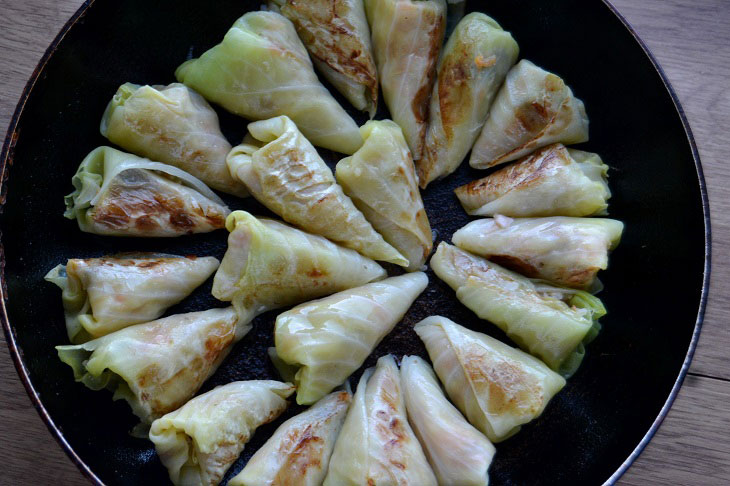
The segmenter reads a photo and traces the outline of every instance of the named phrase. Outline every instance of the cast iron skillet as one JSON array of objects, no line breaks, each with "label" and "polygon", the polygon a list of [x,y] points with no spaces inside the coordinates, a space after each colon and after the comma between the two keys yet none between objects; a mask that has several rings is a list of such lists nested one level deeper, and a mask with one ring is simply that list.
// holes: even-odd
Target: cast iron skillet
[{"label": "cast iron skillet", "polygon": [[[597,0],[514,0],[489,2],[488,12],[520,42],[521,56],[561,75],[585,103],[591,122],[591,141],[580,148],[600,153],[611,168],[611,216],[627,223],[623,241],[611,258],[611,268],[601,275],[606,289],[600,294],[609,312],[579,371],[537,420],[500,446],[490,474],[494,485],[566,484],[614,482],[639,454],[661,423],[685,376],[699,334],[709,278],[710,246],[709,208],[699,159],[686,119],[664,75],[643,44],[610,4]],[[26,87],[12,121],[1,155],[4,209],[0,222],[5,252],[2,321],[16,367],[38,411],[57,440],[86,476],[97,484],[167,484],[167,476],[150,443],[127,435],[136,421],[125,402],[111,402],[111,393],[90,391],[72,380],[71,369],[57,360],[54,345],[67,343],[59,290],[42,279],[47,270],[71,257],[92,257],[123,251],[143,250],[222,257],[226,247],[226,231],[174,239],[129,239],[93,236],[79,231],[75,222],[62,218],[63,196],[71,191],[70,179],[85,154],[106,142],[99,133],[99,120],[108,101],[121,83],[168,84],[178,64],[218,43],[230,25],[244,12],[258,8],[261,1],[225,0],[109,1],[86,1],[53,42]],[[494,326],[478,319],[455,299],[454,292],[429,272],[431,284],[393,333],[386,338],[364,365],[369,367],[383,354],[426,354],[411,328],[418,320],[436,313],[509,342]],[[272,343],[273,312],[263,316],[201,391],[235,380],[278,378],[264,352]],[[451,192],[455,187],[485,174],[463,165],[455,175],[430,185],[423,196],[438,244],[469,220]],[[238,472],[281,422],[299,409],[292,407],[282,419],[259,430],[227,477]],[[225,305],[212,299],[209,282],[169,313],[185,312]],[[224,132],[234,144],[244,136],[246,121],[220,111]],[[231,207],[267,214],[256,202],[228,198]],[[322,151],[328,163],[336,163],[338,154]],[[467,2],[467,11],[479,8],[480,1]],[[352,112],[360,124],[364,116]]]}]

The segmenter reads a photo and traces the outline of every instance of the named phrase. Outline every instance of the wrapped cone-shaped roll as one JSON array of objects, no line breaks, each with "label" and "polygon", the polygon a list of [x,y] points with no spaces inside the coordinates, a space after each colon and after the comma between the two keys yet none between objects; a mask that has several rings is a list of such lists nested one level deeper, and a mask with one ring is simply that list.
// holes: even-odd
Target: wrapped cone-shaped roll
[{"label": "wrapped cone-shaped roll", "polygon": [[320,486],[325,478],[332,452],[352,399],[351,394],[347,391],[339,391],[331,394],[322,399],[306,411],[290,419],[280,426],[273,435],[251,458],[243,470],[228,482],[228,486],[271,486],[275,485]]},{"label": "wrapped cone-shaped roll", "polygon": [[64,290],[62,296],[69,339],[74,343],[79,343],[103,336],[128,326],[157,319],[171,306],[181,301],[208,278],[218,268],[219,262],[215,257],[182,257],[149,253],[133,253],[99,258],[81,259],[69,259],[66,265],[58,265],[44,277]]},{"label": "wrapped cone-shaped roll", "polygon": [[408,423],[400,380],[400,373],[393,357],[389,355],[380,358],[375,369],[366,370],[359,382],[356,393],[331,458],[324,486],[358,486],[372,484],[436,486],[437,480],[412,429]]},{"label": "wrapped cone-shaped roll", "polygon": [[226,164],[226,156],[232,147],[221,133],[217,115],[203,97],[184,85],[176,83],[165,86],[142,86],[126,83],[119,88],[106,109],[100,127],[101,133],[113,143],[138,155],[183,169],[216,190],[243,197],[247,195],[245,187],[231,177]]},{"label": "wrapped cone-shaped roll", "polygon": [[114,399],[125,399],[144,424],[149,424],[154,420],[180,407],[194,395],[206,379],[213,374],[232,347],[233,343],[245,335],[250,328],[247,322],[240,320],[233,308],[212,310],[175,315],[147,323],[134,325],[80,345],[56,346],[61,361],[72,367],[76,381],[80,381],[93,390],[107,388],[114,392]]},{"label": "wrapped cone-shaped roll", "polygon": [[320,236],[312,235],[271,219],[258,219],[243,211],[234,211],[227,220],[227,227],[230,232],[227,251],[215,276],[212,292],[217,299],[232,302],[241,315],[257,315],[268,310],[295,304],[365,284],[386,277],[386,271],[376,263],[352,250],[341,247]]},{"label": "wrapped cone-shaped roll", "polygon": [[425,344],[434,367],[450,398],[474,426],[481,430],[492,442],[499,442],[518,432],[521,426],[538,417],[555,394],[563,388],[565,380],[538,360],[519,350],[506,345],[484,334],[471,331],[441,316],[432,316],[418,323],[414,329]]},{"label": "wrapped cone-shaped roll", "polygon": [[559,142],[565,144],[581,143],[588,140],[588,120],[583,102],[575,97],[570,89],[561,78],[523,59],[508,74],[505,82],[496,97],[484,127],[472,150],[470,161],[470,165],[475,168],[483,169],[514,160],[529,154],[540,147]]},{"label": "wrapped cone-shaped roll", "polygon": [[250,141],[235,148],[227,158],[232,175],[245,184],[253,196],[286,221],[312,233],[318,234],[371,258],[405,266],[409,263],[378,234],[336,182],[332,172],[309,142],[288,117],[283,116],[249,124]]},{"label": "wrapped cone-shaped roll", "polygon": [[431,229],[418,188],[418,181],[411,156],[400,127],[390,120],[367,122],[361,129],[365,143],[353,156],[341,160],[336,166],[336,177],[346,193],[379,233],[408,260],[408,271],[416,271],[422,268],[433,247]]},{"label": "wrapped cone-shaped roll", "polygon": [[281,361],[298,369],[294,378],[297,389],[297,402],[301,404],[312,404],[342,383],[361,366],[377,345],[403,317],[415,300],[427,286],[428,278],[424,273],[418,272],[391,278],[341,292],[319,300],[303,304],[280,315],[276,320],[275,329],[276,354]]},{"label": "wrapped cone-shaped roll", "polygon": [[175,74],[179,81],[193,88],[208,99],[245,118],[256,120],[286,115],[292,119],[309,140],[318,146],[349,154],[357,150],[362,143],[357,125],[318,80],[307,52],[299,39],[292,23],[280,14],[272,12],[257,11],[247,13],[235,22],[220,44],[207,51],[199,58],[188,61],[179,66]]},{"label": "wrapped cone-shaped roll", "polygon": [[219,484],[228,469],[236,460],[258,427],[276,419],[287,407],[287,399],[295,390],[291,384],[265,380],[233,382],[216,388],[192,399],[179,409],[158,419],[152,424],[149,435],[163,464],[167,467],[172,484],[178,485],[215,486]]}]

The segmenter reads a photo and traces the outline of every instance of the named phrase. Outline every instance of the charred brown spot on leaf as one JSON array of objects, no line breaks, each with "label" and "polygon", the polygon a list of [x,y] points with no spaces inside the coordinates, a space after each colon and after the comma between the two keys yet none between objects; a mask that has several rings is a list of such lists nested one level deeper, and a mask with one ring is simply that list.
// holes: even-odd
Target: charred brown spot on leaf
[{"label": "charred brown spot on leaf", "polygon": [[[423,23],[427,25],[432,25],[428,38],[429,46],[427,58],[428,62],[426,69],[427,76],[422,81],[422,83],[415,95],[411,104],[411,108],[415,118],[418,123],[427,123],[429,115],[429,105],[430,97],[436,75],[436,65],[444,36],[445,24],[444,18],[436,12],[428,11],[424,11]],[[422,130],[425,131],[425,125]]]},{"label": "charred brown spot on leaf", "polygon": [[326,276],[327,274],[325,271],[317,268],[313,268],[306,273],[308,277],[315,278],[321,278]]},{"label": "charred brown spot on leaf", "polygon": [[488,259],[499,265],[517,272],[521,273],[526,276],[532,278],[539,276],[539,269],[528,262],[512,255],[491,255]]},{"label": "charred brown spot on leaf", "polygon": [[444,58],[438,74],[438,89],[440,113],[445,134],[448,140],[453,138],[453,125],[462,120],[464,112],[472,108],[470,100],[471,96],[471,89],[469,83],[472,77],[471,65],[472,61],[468,46],[460,46],[458,50]]},{"label": "charred brown spot on leaf", "polygon": [[325,448],[325,440],[314,433],[312,423],[303,429],[296,429],[283,439],[284,445],[282,449],[287,451],[286,459],[281,466],[273,484],[282,485],[295,485],[300,484],[310,468],[317,468],[321,467]]},{"label": "charred brown spot on leaf", "polygon": [[539,132],[549,123],[551,116],[548,109],[542,104],[538,102],[533,102],[528,104],[522,105],[516,110],[515,115],[518,122],[525,131],[530,132]]},{"label": "charred brown spot on leaf", "polygon": [[147,269],[152,268],[159,265],[163,263],[163,260],[155,259],[157,260],[148,260],[142,261],[136,264],[137,267]]}]

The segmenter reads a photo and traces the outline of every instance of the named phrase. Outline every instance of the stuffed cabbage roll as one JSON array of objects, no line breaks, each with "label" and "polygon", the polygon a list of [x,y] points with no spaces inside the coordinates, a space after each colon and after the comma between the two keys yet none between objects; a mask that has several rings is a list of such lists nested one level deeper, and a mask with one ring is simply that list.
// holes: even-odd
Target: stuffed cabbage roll
[{"label": "stuffed cabbage roll", "polygon": [[108,389],[114,392],[114,400],[123,399],[127,401],[135,414],[146,424],[180,407],[194,395],[206,379],[211,376],[231,349],[233,343],[245,335],[250,328],[247,321],[240,321],[234,308],[225,308],[175,315],[147,323],[134,325],[80,345],[57,346],[59,359],[73,368],[75,379],[93,390]]},{"label": "stuffed cabbage roll", "polygon": [[417,162],[420,184],[423,189],[433,180],[447,176],[458,168],[476,140],[487,118],[493,100],[508,72],[518,59],[519,47],[510,34],[504,31],[498,23],[484,14],[475,12],[468,15],[461,20],[447,41],[438,64],[437,78],[430,101],[429,121],[422,158]]},{"label": "stuffed cabbage roll", "polygon": [[133,253],[100,258],[80,259],[69,259],[66,265],[58,265],[47,274],[45,279],[59,286],[63,290],[62,297],[68,334],[72,343],[80,343],[108,334],[133,324],[151,321],[160,317],[166,309],[182,300],[212,275],[220,264],[215,257],[183,257],[145,253]]},{"label": "stuffed cabbage roll", "polygon": [[76,219],[81,230],[86,232],[111,236],[172,237],[188,234],[209,232],[223,227],[229,211],[221,199],[199,180],[175,167],[145,159],[107,147],[99,147],[91,152],[82,162],[72,180],[75,191],[65,197],[66,211],[63,215],[69,219]]},{"label": "stuffed cabbage roll", "polygon": [[522,59],[508,74],[506,80],[496,97],[484,127],[471,152],[470,165],[475,168],[483,169],[520,158],[541,147],[554,143],[573,144],[587,141],[589,121],[582,101],[574,97],[573,93],[560,77],[540,68],[529,61]]},{"label": "stuffed cabbage roll", "polygon": [[608,265],[608,252],[618,245],[623,229],[623,223],[613,219],[556,217],[542,218],[523,218],[515,219],[499,216],[494,219],[482,219],[471,222],[456,232],[452,238],[455,245],[462,249],[483,257],[531,278],[540,278],[564,286],[587,290],[595,290],[597,283],[596,275],[599,270],[606,269]]},{"label": "stuffed cabbage roll", "polygon": [[515,163],[501,169],[484,178],[460,187],[454,191],[467,213],[477,216],[492,216],[498,214],[513,217],[549,216],[572,216],[577,217],[607,214],[607,201],[611,196],[607,181],[608,168],[597,154],[566,148],[561,144],[555,144],[543,148]]},{"label": "stuffed cabbage roll", "polygon": [[204,53],[200,58],[187,61],[178,68],[175,74],[179,81],[193,88],[208,99],[239,115],[253,120],[266,119],[281,115],[288,115],[315,145],[348,154],[354,153],[362,143],[357,124],[345,111],[318,80],[307,52],[299,39],[292,23],[281,15],[273,12],[258,11],[247,13],[235,22],[221,43]]},{"label": "stuffed cabbage roll", "polygon": [[437,275],[456,291],[457,298],[480,317],[494,323],[522,348],[541,359],[554,370],[567,377],[576,371],[585,353],[584,346],[596,336],[600,328],[597,320],[607,313],[600,300],[586,292],[553,286],[541,281],[533,281],[487,260],[442,242],[431,261],[431,267]]},{"label": "stuffed cabbage roll", "polygon": [[251,458],[243,470],[228,482],[228,486],[320,486],[325,478],[332,452],[352,399],[351,394],[345,390],[328,395],[304,412],[290,419],[280,426],[273,435]]},{"label": "stuffed cabbage roll", "polygon": [[415,161],[421,158],[429,115],[429,100],[435,79],[437,63],[446,25],[446,4],[444,0],[363,0],[372,34],[373,51],[384,98],[392,118],[402,129]]},{"label": "stuffed cabbage roll", "polygon": [[125,82],[118,90],[106,108],[100,127],[101,134],[117,145],[130,152],[180,168],[195,176],[214,189],[242,197],[248,196],[245,187],[230,176],[225,160],[231,146],[220,131],[218,116],[202,96],[182,84],[176,83],[166,86],[141,86]]},{"label": "stuffed cabbage roll", "polygon": [[408,422],[402,394],[399,370],[392,355],[380,357],[374,370],[370,368],[363,374],[330,461],[328,473],[323,486],[399,485],[426,486],[437,486],[437,481],[420,445]]},{"label": "stuffed cabbage roll", "polygon": [[495,448],[485,436],[466,421],[462,415],[446,398],[431,367],[422,358],[415,356],[404,356],[401,365],[401,379],[409,421],[421,443],[440,485],[477,486],[485,486],[489,484],[488,469],[496,452]]},{"label": "stuffed cabbage roll", "polygon": [[371,119],[377,110],[378,92],[378,82],[375,64],[372,53],[370,34],[362,0],[273,0],[272,3],[278,6],[281,13],[293,23],[300,38],[311,55],[314,64],[330,83],[358,110],[369,112]]},{"label": "stuffed cabbage roll", "polygon": [[340,247],[320,236],[312,235],[273,220],[257,218],[243,211],[235,211],[228,218],[226,224],[230,232],[227,251],[214,278],[212,293],[218,300],[231,301],[242,316],[254,316],[271,309],[292,305],[385,278],[386,271],[373,261],[362,256],[353,250]]},{"label": "stuffed cabbage roll", "polygon": [[352,156],[341,160],[336,166],[336,177],[346,193],[379,233],[408,260],[408,271],[416,271],[422,268],[433,246],[431,229],[418,188],[418,181],[409,150],[399,126],[390,120],[368,122],[360,129],[365,141],[363,146]]},{"label": "stuffed cabbage roll", "polygon": [[290,384],[266,380],[232,382],[195,397],[179,409],[164,416],[153,423],[148,437],[154,444],[161,461],[167,469],[172,483],[176,485],[186,485],[215,486],[219,484],[228,469],[236,460],[259,426],[271,422],[284,412],[288,404],[286,400],[296,389]]},{"label": "stuffed cabbage roll", "polygon": [[534,420],[541,414],[552,397],[564,387],[565,380],[538,360],[487,335],[469,330],[444,317],[432,316],[417,324],[414,329],[425,344],[434,367],[450,398],[474,426],[480,430],[493,442],[499,442],[517,433],[522,425]]},{"label": "stuffed cabbage roll", "polygon": [[250,138],[256,139],[235,148],[227,158],[231,174],[244,183],[255,198],[286,221],[312,233],[318,234],[344,246],[353,249],[370,258],[407,266],[407,260],[378,234],[336,182],[332,172],[309,142],[288,117],[283,116],[252,123],[248,127]]},{"label": "stuffed cabbage roll", "polygon": [[417,297],[421,294],[428,284],[428,278],[423,272],[417,272],[391,278],[341,292],[319,300],[303,304],[278,316],[275,325],[275,337],[276,353],[279,359],[288,365],[298,368],[293,380],[297,387],[297,404],[312,404],[341,384],[360,367],[378,344],[395,326],[403,317]]}]

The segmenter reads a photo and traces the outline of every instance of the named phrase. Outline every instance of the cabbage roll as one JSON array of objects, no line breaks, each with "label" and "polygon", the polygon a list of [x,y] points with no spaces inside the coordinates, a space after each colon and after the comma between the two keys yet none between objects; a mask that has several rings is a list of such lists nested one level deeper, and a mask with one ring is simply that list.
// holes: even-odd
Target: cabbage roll
[{"label": "cabbage roll", "polygon": [[187,485],[215,486],[219,484],[228,469],[236,460],[259,426],[271,422],[284,412],[288,404],[286,400],[295,390],[291,384],[265,380],[231,382],[194,398],[177,410],[157,419],[151,426],[149,438],[154,444],[161,461],[168,470],[171,481],[176,485]]},{"label": "cabbage roll", "polygon": [[408,260],[408,271],[416,271],[422,268],[433,247],[431,229],[418,188],[418,181],[409,150],[399,126],[390,120],[368,122],[360,129],[365,141],[363,147],[352,156],[341,160],[336,166],[336,177],[346,193],[379,233]]},{"label": "cabbage roll", "polygon": [[272,0],[274,4],[280,7],[280,13],[292,21],[300,38],[311,55],[314,64],[330,83],[358,110],[369,112],[371,119],[377,110],[378,92],[377,74],[372,52],[369,29],[362,0]]},{"label": "cabbage roll", "polygon": [[522,59],[508,74],[506,80],[495,99],[484,127],[472,150],[470,164],[473,168],[484,169],[520,158],[543,146],[559,142],[565,144],[581,143],[588,140],[588,120],[583,102],[574,97],[573,93],[560,77],[538,67],[529,61]]},{"label": "cabbage roll", "polygon": [[72,180],[75,191],[65,197],[66,211],[63,215],[69,219],[76,219],[81,230],[86,232],[111,236],[172,237],[188,234],[209,232],[223,227],[229,211],[221,199],[199,180],[176,167],[148,160],[107,147],[99,147],[91,152],[82,162]]},{"label": "cabbage roll", "polygon": [[345,390],[328,395],[306,411],[290,419],[280,426],[269,440],[251,458],[243,470],[228,482],[228,486],[320,486],[325,478],[334,445],[344,421],[352,399],[351,394]]},{"label": "cabbage roll", "polygon": [[157,319],[171,306],[178,303],[211,276],[220,264],[215,257],[182,257],[149,253],[133,253],[100,258],[80,259],[69,259],[66,265],[58,265],[44,277],[61,288],[67,330],[71,342],[79,343],[100,337],[128,326]]},{"label": "cabbage roll", "polygon": [[519,47],[510,34],[504,31],[496,21],[481,13],[471,13],[461,20],[448,40],[439,61],[437,78],[430,101],[429,121],[422,158],[417,162],[420,184],[423,189],[433,180],[447,176],[458,168],[476,140],[487,118],[493,100],[508,72],[518,59]]},{"label": "cabbage roll", "polygon": [[312,233],[318,234],[344,246],[353,249],[370,258],[407,266],[407,260],[378,234],[336,182],[332,172],[309,142],[288,117],[283,116],[249,124],[248,128],[251,140],[235,148],[227,158],[231,174],[244,183],[255,198],[286,221]]},{"label": "cabbage roll", "polygon": [[59,359],[73,368],[75,379],[93,390],[108,389],[114,392],[114,400],[123,399],[127,401],[135,414],[146,424],[180,407],[194,395],[206,379],[213,374],[232,347],[233,343],[245,335],[250,329],[248,322],[239,319],[234,309],[230,307],[225,309],[217,309],[175,315],[150,322],[134,325],[85,343],[77,345],[57,346]]},{"label": "cabbage roll", "polygon": [[292,305],[365,284],[386,277],[386,271],[373,261],[362,256],[353,250],[340,247],[322,237],[306,233],[276,221],[267,219],[258,219],[244,211],[234,211],[227,220],[227,227],[230,232],[227,251],[214,278],[212,293],[218,300],[231,301],[242,316],[254,316],[271,309]]},{"label": "cabbage roll", "polygon": [[462,415],[446,398],[431,367],[422,358],[415,356],[407,356],[402,359],[401,370],[401,378],[408,417],[438,480],[440,485],[477,486],[485,486],[489,484],[488,469],[496,452],[495,448],[485,436],[466,421]]},{"label": "cabbage roll", "polygon": [[187,61],[178,68],[175,74],[178,80],[196,90],[209,100],[217,103],[233,113],[252,120],[266,119],[281,115],[288,115],[311,142],[315,145],[352,155],[362,144],[358,126],[318,80],[307,52],[299,38],[292,23],[281,15],[273,12],[257,11],[247,13],[235,22],[221,43],[204,53],[200,58]]},{"label": "cabbage roll", "polygon": [[565,379],[551,370],[540,361],[487,335],[469,330],[444,317],[432,316],[417,324],[414,329],[426,346],[434,368],[452,401],[464,414],[472,425],[479,429],[493,442],[501,442],[518,432],[521,426],[535,419],[541,414],[552,397],[565,386]]},{"label": "cabbage roll", "polygon": [[402,129],[415,161],[421,158],[429,115],[429,100],[435,79],[437,63],[446,25],[446,4],[444,0],[363,0],[372,34],[373,51],[384,98],[392,118]]},{"label": "cabbage roll", "polygon": [[408,422],[401,389],[400,373],[392,355],[379,358],[375,369],[370,368],[363,374],[330,461],[328,473],[323,486],[402,485],[423,486],[436,486],[437,482],[420,445]]},{"label": "cabbage roll", "polygon": [[221,133],[217,114],[202,96],[178,82],[166,86],[141,86],[125,82],[118,90],[108,105],[101,122],[101,134],[117,145],[130,152],[180,168],[201,180],[212,188],[241,197],[248,196],[245,187],[230,176],[225,160],[232,147]]},{"label": "cabbage roll", "polygon": [[401,320],[412,304],[428,285],[428,278],[423,272],[417,272],[391,278],[341,292],[325,298],[303,304],[278,316],[275,326],[275,341],[277,358],[291,366],[298,368],[293,380],[297,387],[297,404],[312,404],[341,384],[360,367],[378,344]]},{"label": "cabbage roll", "polygon": [[541,281],[533,281],[487,260],[442,242],[430,263],[436,275],[456,291],[457,298],[480,317],[495,324],[523,349],[543,360],[552,369],[567,377],[576,371],[585,353],[584,346],[596,336],[600,328],[597,320],[607,313],[600,300],[586,292],[549,285]]},{"label": "cabbage roll", "polygon": [[608,252],[618,245],[623,229],[623,223],[613,219],[557,217],[513,219],[499,216],[494,219],[482,219],[474,221],[457,231],[452,238],[455,245],[462,249],[483,257],[531,278],[539,278],[564,286],[587,290],[597,290],[596,273],[608,267]]},{"label": "cabbage roll", "polygon": [[543,148],[515,163],[501,169],[484,178],[460,187],[454,191],[467,213],[476,216],[492,216],[498,214],[513,217],[555,216],[570,216],[577,217],[607,214],[607,201],[611,196],[607,181],[608,168],[597,154],[566,148],[561,144],[555,144]]}]

